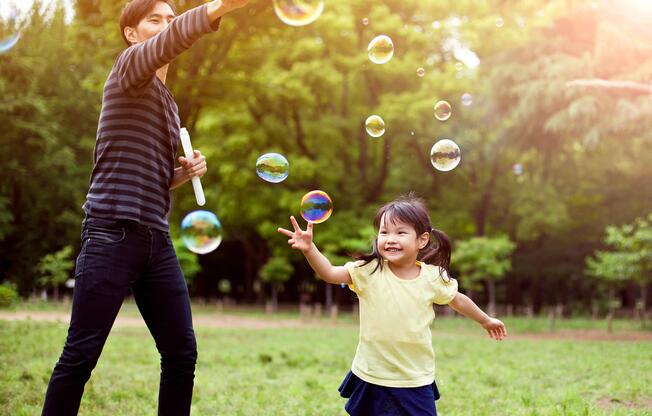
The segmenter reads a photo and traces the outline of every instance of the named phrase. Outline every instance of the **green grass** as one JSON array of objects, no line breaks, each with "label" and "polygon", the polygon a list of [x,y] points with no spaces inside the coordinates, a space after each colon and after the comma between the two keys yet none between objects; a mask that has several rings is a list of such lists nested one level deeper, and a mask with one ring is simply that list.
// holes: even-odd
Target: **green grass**
[{"label": "green grass", "polygon": [[[434,332],[434,341],[437,358],[437,379],[442,395],[437,407],[442,415],[652,415],[652,342],[603,342],[514,339],[499,343],[485,338],[481,331],[462,319],[440,319]],[[193,415],[343,415],[344,399],[339,398],[337,387],[349,368],[357,342],[357,327],[342,326],[305,329],[229,329],[197,328],[199,358],[193,404]],[[143,415],[156,414],[159,357],[147,329],[118,327],[113,330],[84,395],[79,415]],[[34,415],[39,413],[48,379],[66,338],[67,323],[0,322],[0,415]],[[525,323],[516,320],[515,328]]]}]

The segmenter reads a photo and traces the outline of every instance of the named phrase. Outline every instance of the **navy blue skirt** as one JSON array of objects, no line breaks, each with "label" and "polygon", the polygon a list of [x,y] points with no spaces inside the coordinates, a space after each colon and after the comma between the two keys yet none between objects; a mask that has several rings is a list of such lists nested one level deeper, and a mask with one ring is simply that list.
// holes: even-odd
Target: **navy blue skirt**
[{"label": "navy blue skirt", "polygon": [[435,382],[429,385],[411,388],[397,388],[380,386],[366,382],[349,371],[339,388],[340,396],[348,399],[344,409],[352,416],[437,416],[435,401],[439,399],[440,395]]}]

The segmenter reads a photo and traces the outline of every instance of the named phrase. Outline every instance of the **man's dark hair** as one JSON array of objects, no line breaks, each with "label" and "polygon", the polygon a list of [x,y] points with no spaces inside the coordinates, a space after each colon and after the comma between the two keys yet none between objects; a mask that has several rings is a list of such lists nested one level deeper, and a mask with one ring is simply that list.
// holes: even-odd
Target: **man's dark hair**
[{"label": "man's dark hair", "polygon": [[176,16],[177,13],[176,8],[172,0],[130,0],[123,9],[120,19],[120,32],[123,39],[126,42],[127,46],[131,46],[131,42],[125,37],[124,31],[125,27],[136,27],[141,20],[146,17],[148,13],[153,10],[157,2],[161,1],[168,4]]}]

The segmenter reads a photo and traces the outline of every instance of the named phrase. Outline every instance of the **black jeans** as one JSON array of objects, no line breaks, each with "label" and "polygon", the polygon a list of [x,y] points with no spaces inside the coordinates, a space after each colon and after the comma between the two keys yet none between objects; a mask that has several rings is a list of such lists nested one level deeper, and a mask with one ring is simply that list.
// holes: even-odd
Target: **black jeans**
[{"label": "black jeans", "polygon": [[55,367],[48,386],[42,415],[64,416],[77,414],[85,384],[97,362],[113,323],[125,297],[131,291],[161,355],[161,371],[158,403],[160,415],[189,415],[197,351],[187,286],[168,233],[131,222],[92,218],[84,219],[81,250],[76,262],[76,276],[70,325],[64,349]]}]

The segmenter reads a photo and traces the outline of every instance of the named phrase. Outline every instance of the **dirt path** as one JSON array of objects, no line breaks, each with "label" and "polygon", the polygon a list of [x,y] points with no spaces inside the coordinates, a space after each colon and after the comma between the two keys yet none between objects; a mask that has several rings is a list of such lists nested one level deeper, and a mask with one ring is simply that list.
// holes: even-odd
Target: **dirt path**
[{"label": "dirt path", "polygon": [[[219,328],[243,328],[252,329],[275,328],[315,328],[332,326],[327,320],[319,321],[305,322],[298,319],[257,318],[224,314],[197,314],[192,317],[196,327]],[[652,332],[618,332],[610,334],[602,330],[558,330],[554,332],[534,333],[511,333],[508,338],[516,340],[524,339],[543,340],[596,341],[607,341],[652,342]],[[70,318],[70,312],[56,311],[43,312],[33,311],[0,311],[0,320],[16,321],[25,320],[62,323],[67,324]],[[115,323],[115,327],[145,327],[144,322],[140,316],[118,315]],[[358,326],[345,323],[341,323],[337,326],[348,326],[354,328]],[[480,332],[476,332],[479,337],[484,335]]]},{"label": "dirt path", "polygon": [[[213,315],[205,315],[199,314],[193,316],[194,325],[198,327],[221,328],[250,328],[254,329],[267,328],[305,328],[326,326],[326,323],[310,322],[303,322],[298,319],[263,319],[232,315],[217,314]],[[29,311],[20,311],[16,312],[0,311],[0,320],[15,321],[27,320],[49,322],[54,322],[66,324],[70,321],[70,312],[51,311],[47,312]],[[119,327],[146,327],[143,319],[139,316],[129,316],[119,315],[116,319],[114,326]]]}]

